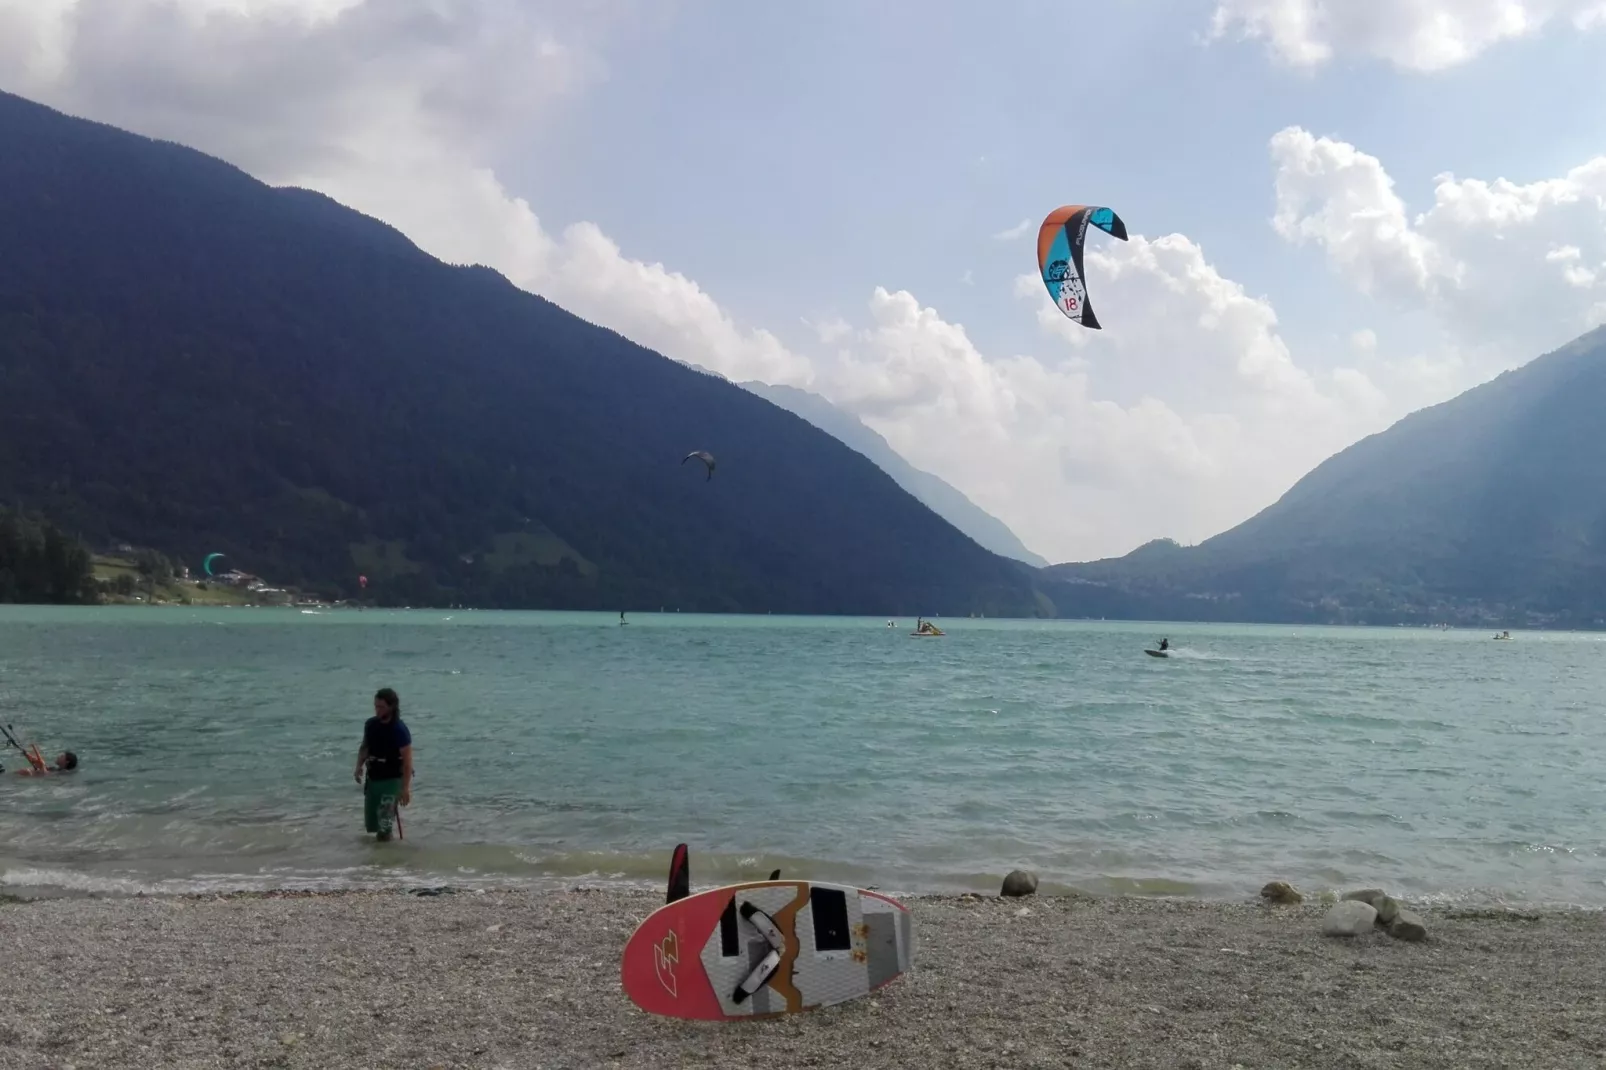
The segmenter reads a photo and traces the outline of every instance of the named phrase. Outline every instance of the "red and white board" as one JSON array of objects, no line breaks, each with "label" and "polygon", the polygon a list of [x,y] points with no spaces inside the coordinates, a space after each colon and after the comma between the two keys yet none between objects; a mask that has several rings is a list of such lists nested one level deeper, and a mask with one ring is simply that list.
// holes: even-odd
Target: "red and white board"
[{"label": "red and white board", "polygon": [[640,1008],[655,1014],[700,1020],[733,1020],[801,1012],[855,999],[881,987],[910,969],[913,941],[911,917],[905,905],[877,892],[818,882],[774,880],[727,886],[679,899],[656,910],[640,924],[625,946],[621,972],[624,991]]}]

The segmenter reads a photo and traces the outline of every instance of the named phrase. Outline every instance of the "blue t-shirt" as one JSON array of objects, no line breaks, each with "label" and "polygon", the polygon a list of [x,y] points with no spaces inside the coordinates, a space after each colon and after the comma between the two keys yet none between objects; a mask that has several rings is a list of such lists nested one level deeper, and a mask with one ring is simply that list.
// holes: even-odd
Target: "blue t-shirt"
[{"label": "blue t-shirt", "polygon": [[377,715],[366,720],[364,731],[364,744],[367,750],[367,777],[371,780],[400,779],[404,773],[400,751],[411,744],[410,732],[399,716],[392,717],[389,722],[381,721]]}]

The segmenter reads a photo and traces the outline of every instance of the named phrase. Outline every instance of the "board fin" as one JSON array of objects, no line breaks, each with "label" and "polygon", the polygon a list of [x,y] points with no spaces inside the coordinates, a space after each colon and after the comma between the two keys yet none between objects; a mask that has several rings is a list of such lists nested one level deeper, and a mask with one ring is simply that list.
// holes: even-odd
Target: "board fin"
[{"label": "board fin", "polygon": [[780,879],[781,871],[780,869],[773,870],[768,879],[771,881],[776,881]]},{"label": "board fin", "polygon": [[673,850],[669,873],[666,904],[675,902],[689,895],[689,850],[685,842],[677,845]]}]

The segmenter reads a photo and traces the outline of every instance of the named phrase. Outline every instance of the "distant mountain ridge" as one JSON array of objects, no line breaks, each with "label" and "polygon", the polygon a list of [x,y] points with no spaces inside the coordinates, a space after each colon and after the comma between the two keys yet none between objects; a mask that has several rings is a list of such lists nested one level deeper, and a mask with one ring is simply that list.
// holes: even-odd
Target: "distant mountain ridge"
[{"label": "distant mountain ridge", "polygon": [[1601,328],[1448,401],[1418,412],[1334,455],[1299,481],[1278,501],[1241,525],[1192,547],[1149,545],[1122,558],[1052,567],[1047,574],[1085,588],[1083,597],[1139,614],[1188,611],[1206,619],[1497,623],[1592,627],[1606,622],[1606,446],[1601,414],[1606,408],[1606,328]]},{"label": "distant mountain ridge", "polygon": [[[272,188],[220,160],[0,94],[0,501],[35,509],[96,543],[120,538],[192,561],[217,550],[242,570],[329,596],[365,596],[387,604],[891,615],[1053,615],[1033,569],[984,550],[897,485],[870,460],[804,420],[721,378],[695,372],[517,288],[490,268],[443,265],[390,227],[307,190]],[[680,459],[696,448],[719,458],[714,479]]]},{"label": "distant mountain ridge", "polygon": [[[918,499],[872,459],[880,438],[850,446],[823,409],[806,418],[753,390],[683,366],[518,289],[490,268],[443,265],[392,228],[311,191],[274,189],[201,152],[90,123],[0,92],[0,504],[36,512],[95,543],[124,539],[191,561],[219,550],[238,568],[326,596],[356,597],[358,573],[370,577],[367,596],[385,604],[892,615],[1101,617],[1139,619],[1596,626],[1606,622],[1606,443],[1606,328],[1421,413],[1330,457],[1259,515],[1194,547],[1157,540],[1122,558],[1037,569],[977,545],[998,533],[968,534]],[[705,448],[720,460],[713,480],[679,458]]]},{"label": "distant mountain ridge", "polygon": [[794,387],[774,385],[758,381],[744,381],[741,386],[802,417],[873,461],[902,487],[980,545],[993,552],[1041,568],[1050,562],[1029,550],[1006,524],[974,504],[968,497],[941,478],[914,467],[879,434],[820,395]]}]

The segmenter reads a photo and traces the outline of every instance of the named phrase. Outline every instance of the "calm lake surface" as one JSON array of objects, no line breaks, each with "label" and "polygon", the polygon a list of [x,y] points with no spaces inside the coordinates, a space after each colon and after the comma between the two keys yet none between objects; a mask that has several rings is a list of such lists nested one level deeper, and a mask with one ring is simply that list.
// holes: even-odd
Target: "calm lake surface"
[{"label": "calm lake surface", "polygon": [[[944,620],[947,637],[910,639],[913,621],[636,614],[624,628],[612,614],[0,607],[0,717],[50,753],[75,749],[81,771],[51,780],[0,776],[0,893],[33,894],[361,885],[663,882],[672,845],[690,843],[694,889],[770,871],[905,891],[996,890],[1002,873],[1019,866],[1037,871],[1046,891],[1242,897],[1274,877],[1311,891],[1376,883],[1404,896],[1465,901],[1606,906],[1606,635],[1520,632],[1508,643],[1480,631]],[[377,845],[362,833],[361,793],[351,770],[377,687],[396,687],[415,743],[416,778],[403,841]],[[1169,660],[1142,654],[1164,634],[1178,650]]]}]

